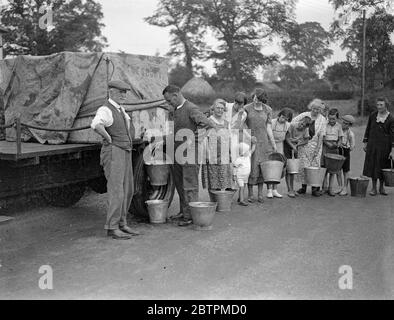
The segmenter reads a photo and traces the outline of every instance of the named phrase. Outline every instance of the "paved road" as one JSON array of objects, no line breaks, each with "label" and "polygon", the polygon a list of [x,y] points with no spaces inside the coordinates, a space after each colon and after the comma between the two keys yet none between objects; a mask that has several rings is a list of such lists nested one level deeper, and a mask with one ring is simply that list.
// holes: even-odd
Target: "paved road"
[{"label": "paved road", "polygon": [[[89,194],[71,208],[34,208],[14,213],[15,221],[0,226],[0,298],[101,299],[125,298],[134,299],[388,299],[394,298],[394,226],[393,217],[394,189],[389,189],[390,197],[368,197],[364,199],[349,197],[332,197],[312,198],[309,194],[297,199],[267,200],[265,204],[251,206],[246,209],[234,204],[232,213],[215,215],[214,230],[202,232],[169,224],[157,226],[132,222],[144,234],[129,241],[116,241],[105,237],[102,228],[105,212],[105,195]],[[53,268],[54,289],[43,291],[38,288],[39,268],[43,265],[49,265]],[[351,266],[353,274],[353,290],[341,290],[338,284],[339,268],[344,265]],[[360,143],[353,155],[353,171],[357,176],[361,173],[363,154]],[[170,208],[174,214],[178,205],[176,200]],[[362,131],[360,127],[355,132],[360,139]],[[202,199],[209,199],[204,191]]]}]

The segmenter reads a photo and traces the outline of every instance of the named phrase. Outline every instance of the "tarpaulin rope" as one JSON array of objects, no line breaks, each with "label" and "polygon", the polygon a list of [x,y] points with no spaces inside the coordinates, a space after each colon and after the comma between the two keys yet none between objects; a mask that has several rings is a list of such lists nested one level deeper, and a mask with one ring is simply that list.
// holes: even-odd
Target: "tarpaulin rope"
[{"label": "tarpaulin rope", "polygon": [[51,128],[47,128],[31,125],[23,123],[20,124],[23,126],[32,129],[48,131],[57,132],[68,132],[84,130],[92,128],[89,126],[91,125],[75,128],[63,128],[57,129]]},{"label": "tarpaulin rope", "polygon": [[13,123],[12,124],[0,125],[0,129],[7,129],[12,127],[16,124]]}]

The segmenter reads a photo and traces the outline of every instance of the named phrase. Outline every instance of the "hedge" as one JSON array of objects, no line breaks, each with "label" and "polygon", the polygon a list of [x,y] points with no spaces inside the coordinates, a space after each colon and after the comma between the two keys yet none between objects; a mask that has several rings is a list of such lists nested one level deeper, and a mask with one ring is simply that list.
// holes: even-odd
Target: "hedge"
[{"label": "hedge", "polygon": [[353,99],[354,95],[355,94],[351,91],[314,91],[312,92],[314,96],[319,98],[323,100],[348,100]]},{"label": "hedge", "polygon": [[[315,97],[324,100],[348,100],[353,98],[353,93],[346,91],[308,91],[292,90],[288,91],[268,92],[268,104],[275,110],[279,110],[285,107],[292,108],[296,113],[306,111],[308,105]],[[219,90],[215,96],[201,98],[203,97],[185,96],[185,97],[197,105],[202,106],[211,105],[216,98],[221,98],[229,102],[233,102],[235,93],[236,92],[226,87],[225,89]],[[248,95],[249,102],[251,102],[251,94],[252,90],[246,94]]]},{"label": "hedge", "polygon": [[[365,115],[368,115],[373,112],[377,110],[376,107],[376,99],[381,97],[385,97],[390,101],[389,110],[392,113],[394,113],[394,90],[386,89],[385,89],[383,90],[367,93],[366,96],[364,104],[365,110]],[[361,115],[361,98],[359,98],[358,105],[358,115]]]}]

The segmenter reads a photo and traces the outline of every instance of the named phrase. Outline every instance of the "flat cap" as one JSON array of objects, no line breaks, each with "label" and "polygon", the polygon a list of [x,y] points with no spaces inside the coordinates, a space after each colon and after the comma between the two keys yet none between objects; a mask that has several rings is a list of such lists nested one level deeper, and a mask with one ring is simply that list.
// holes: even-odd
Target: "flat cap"
[{"label": "flat cap", "polygon": [[355,118],[351,115],[345,115],[342,117],[342,121],[343,120],[349,123],[354,124],[355,120]]},{"label": "flat cap", "polygon": [[110,80],[108,84],[108,88],[115,88],[121,90],[131,90],[130,86],[126,83],[124,81],[118,80]]}]

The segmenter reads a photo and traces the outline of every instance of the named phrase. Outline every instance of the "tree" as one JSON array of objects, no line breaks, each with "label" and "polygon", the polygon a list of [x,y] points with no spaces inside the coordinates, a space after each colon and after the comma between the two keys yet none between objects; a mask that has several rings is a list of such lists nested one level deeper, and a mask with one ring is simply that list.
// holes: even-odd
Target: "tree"
[{"label": "tree", "polygon": [[[106,38],[101,34],[101,28],[105,25],[99,21],[103,19],[102,6],[93,0],[59,0],[55,1],[33,0],[10,0],[8,6],[3,9],[1,17],[1,23],[11,31],[5,35],[5,55],[18,55],[22,54],[41,55],[45,55],[63,51],[80,51],[84,52],[93,51],[102,51],[106,46]],[[40,27],[39,22],[45,14],[39,10],[44,5],[52,6],[53,18],[53,28],[50,30]]]},{"label": "tree", "polygon": [[[376,74],[382,75],[385,81],[394,78],[394,47],[389,36],[394,32],[394,16],[386,13],[384,10],[378,9],[371,17],[367,19],[366,38],[366,74],[370,84],[372,84]],[[362,18],[358,18],[353,23],[351,27],[344,31],[344,38],[341,47],[344,49],[348,49],[347,58],[352,64],[358,68],[361,68],[362,58],[363,24]]]},{"label": "tree", "polygon": [[346,29],[350,28],[355,19],[360,18],[361,14],[363,10],[373,11],[374,12],[380,10],[384,11],[389,12],[394,10],[394,2],[391,0],[356,0],[358,1],[350,0],[328,0],[334,7],[336,13],[336,17],[331,25],[331,33],[334,38],[339,39],[344,38]]},{"label": "tree", "polygon": [[181,64],[178,63],[175,67],[170,70],[169,75],[169,83],[172,84],[176,85],[182,88],[185,83],[192,78],[192,75],[190,74],[190,70]]},{"label": "tree", "polygon": [[168,55],[176,57],[183,57],[184,64],[190,75],[191,78],[194,72],[196,60],[203,58],[204,54],[205,44],[203,38],[205,31],[199,17],[196,13],[193,1],[183,0],[174,1],[172,0],[160,0],[157,9],[153,15],[145,18],[145,21],[152,25],[162,27],[170,27],[171,43],[171,49]]},{"label": "tree", "polygon": [[357,81],[356,79],[360,76],[360,70],[353,66],[350,62],[346,61],[341,61],[343,62],[337,62],[332,65],[327,67],[324,73],[324,78],[331,82],[332,83],[334,83],[338,81],[342,82],[344,81],[348,81],[353,88],[354,91]]},{"label": "tree", "polygon": [[280,80],[279,75],[280,69],[281,71],[282,65],[279,63],[274,63],[271,65],[260,69],[262,69],[261,71],[262,81],[267,82],[275,82]]},{"label": "tree", "polygon": [[279,73],[280,81],[280,86],[281,86],[287,89],[297,89],[301,88],[304,83],[308,81],[315,80],[319,79],[318,75],[314,72],[306,68],[307,67],[299,66],[293,67],[289,65],[284,65]]},{"label": "tree", "polygon": [[214,59],[218,75],[222,78],[234,80],[239,86],[245,86],[245,82],[255,81],[254,71],[257,67],[270,64],[278,59],[277,55],[264,56],[261,52],[263,40],[268,40],[274,35],[283,33],[286,29],[291,19],[294,8],[294,1],[280,0],[196,0],[196,9],[206,26],[213,32],[220,44],[216,50],[212,50],[208,56],[209,59]]},{"label": "tree", "polygon": [[329,49],[330,41],[330,34],[317,22],[306,22],[298,25],[295,22],[289,30],[288,35],[289,36],[282,41],[282,47],[286,54],[283,60],[290,62],[301,63],[308,69],[315,72],[321,69],[325,60],[333,55],[333,51]]}]

